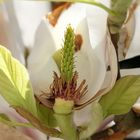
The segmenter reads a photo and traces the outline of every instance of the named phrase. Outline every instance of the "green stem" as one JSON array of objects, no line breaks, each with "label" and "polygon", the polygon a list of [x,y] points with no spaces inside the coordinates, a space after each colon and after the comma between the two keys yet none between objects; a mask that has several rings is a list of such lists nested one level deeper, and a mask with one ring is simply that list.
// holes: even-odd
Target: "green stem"
[{"label": "green stem", "polygon": [[112,10],[101,3],[94,0],[76,0],[76,2],[80,2],[89,4],[94,5],[103,9],[110,14],[114,16],[117,14]]},{"label": "green stem", "polygon": [[47,1],[60,2],[66,2],[75,3],[79,2],[89,4],[94,5],[101,8],[110,14],[114,16],[117,14],[112,10],[106,6],[101,3],[96,1],[97,0],[75,0],[77,1],[73,0],[49,0]]},{"label": "green stem", "polygon": [[78,140],[78,135],[77,130],[75,126],[73,121],[73,117],[71,116],[73,116],[71,112],[70,114],[66,115],[67,114],[62,115],[64,114],[56,114],[54,115],[57,121],[59,127],[62,132],[62,133],[64,140]]}]

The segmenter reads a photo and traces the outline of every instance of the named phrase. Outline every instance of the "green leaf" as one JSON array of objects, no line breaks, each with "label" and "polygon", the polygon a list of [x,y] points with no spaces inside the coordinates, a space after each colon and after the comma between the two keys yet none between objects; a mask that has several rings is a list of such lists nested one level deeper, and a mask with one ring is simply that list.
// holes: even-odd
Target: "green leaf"
[{"label": "green leaf", "polygon": [[17,122],[10,120],[8,116],[6,114],[0,113],[0,122],[1,122],[7,125],[12,127],[19,126],[32,128],[34,127],[29,123],[23,123]]},{"label": "green leaf", "polygon": [[10,121],[9,117],[5,114],[1,113],[0,114],[0,120]]},{"label": "green leaf", "polygon": [[36,106],[34,97],[31,85],[29,79],[28,72],[27,72],[25,67],[17,60],[11,56],[11,54],[7,49],[2,46],[0,46],[0,93],[2,97],[12,106],[12,105],[21,107],[29,111],[33,114],[36,115],[37,111],[36,110]]},{"label": "green leaf", "polygon": [[96,132],[97,128],[98,129],[101,124],[103,120],[103,113],[101,105],[97,102],[94,102],[91,109],[91,119],[89,123],[85,126],[82,128],[86,128],[85,129],[81,131],[79,135],[80,139],[85,139],[89,138],[92,134]]},{"label": "green leaf", "polygon": [[116,85],[114,86],[112,90],[101,98],[99,102],[101,105],[104,113],[104,117],[108,117],[106,116],[113,114],[117,115],[124,114],[128,112],[130,112],[129,111],[140,95],[140,76],[126,76],[117,81]]},{"label": "green leaf", "polygon": [[38,118],[42,123],[49,127],[56,127],[57,125],[56,119],[55,119],[53,110],[50,109],[45,106],[45,107],[42,105],[38,103],[37,104]]},{"label": "green leaf", "polygon": [[111,7],[112,11],[113,11],[117,14],[115,15],[110,14],[108,20],[109,28],[111,33],[114,34],[119,33],[120,30],[125,20],[126,20],[128,9],[132,3],[133,0],[111,0]]},{"label": "green leaf", "polygon": [[60,131],[56,129],[52,128],[49,127],[44,124],[36,117],[31,114],[33,113],[31,113],[25,109],[20,107],[13,106],[13,107],[18,113],[29,121],[32,125],[45,134],[47,134],[49,136],[53,137],[57,137],[62,138],[62,135]]}]

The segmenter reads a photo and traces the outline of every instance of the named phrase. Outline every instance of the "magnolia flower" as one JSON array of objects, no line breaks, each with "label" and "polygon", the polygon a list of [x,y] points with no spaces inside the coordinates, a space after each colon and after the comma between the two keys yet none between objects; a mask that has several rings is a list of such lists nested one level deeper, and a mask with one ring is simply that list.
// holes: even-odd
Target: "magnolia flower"
[{"label": "magnolia flower", "polygon": [[[53,80],[53,71],[59,73],[59,68],[58,70],[57,64],[53,58],[53,55],[62,48],[64,33],[66,28],[69,24],[75,29],[75,34],[80,36],[82,41],[80,48],[80,50],[75,53],[75,69],[78,73],[79,77],[79,82],[85,79],[88,86],[88,91],[84,97],[77,104],[78,108],[82,108],[90,102],[98,98],[109,90],[114,85],[116,77],[116,57],[114,48],[109,40],[107,32],[107,18],[108,14],[100,8],[89,5],[83,4],[71,4],[69,8],[62,12],[55,25],[50,23],[51,21],[46,17],[44,17],[40,24],[36,33],[36,40],[33,49],[32,49],[28,58],[28,69],[31,79],[33,87],[35,94],[39,95],[43,92],[48,92],[49,87]],[[90,110],[86,109],[91,107],[87,105],[87,108],[82,110],[75,111],[75,115],[74,117],[76,125],[80,125],[84,123],[89,121],[90,117],[88,116]],[[111,64],[111,71],[112,75],[110,80],[110,73],[107,73],[107,66]],[[106,0],[101,1],[109,7],[110,1]],[[106,85],[103,85],[105,81]],[[109,84],[110,88],[107,88]]]},{"label": "magnolia flower", "polygon": [[[29,56],[27,60],[27,68],[29,72],[34,91],[37,96],[48,90],[49,87],[53,80],[53,71],[59,73],[59,69],[57,64],[53,57],[56,53],[56,52],[60,50],[63,43],[64,32],[69,24],[74,28],[75,34],[81,39],[76,49],[77,51],[75,54],[75,69],[78,73],[79,77],[78,82],[79,84],[84,78],[88,86],[88,91],[84,97],[80,99],[80,100],[77,104],[79,110],[74,112],[74,118],[76,125],[80,125],[86,122],[89,122],[90,118],[90,107],[89,103],[93,102],[96,99],[98,99],[104,94],[111,89],[115,82],[117,73],[116,56],[114,48],[110,40],[107,27],[107,18],[108,14],[103,10],[97,7],[89,5],[83,4],[72,4],[67,7],[65,11],[62,12],[56,23],[56,25],[52,25],[47,17],[44,17],[41,22],[37,29],[34,40],[33,47],[32,43],[28,44],[32,46],[32,48],[29,53]],[[10,49],[14,50],[12,54],[22,62],[24,62],[23,51],[19,46],[14,46],[10,45]],[[110,6],[110,1],[106,0],[100,1],[107,6]],[[107,67],[110,66],[111,71],[107,73]],[[18,40],[14,34],[14,41]],[[25,42],[27,36],[25,34]],[[16,56],[16,54],[20,54],[20,56]]]}]

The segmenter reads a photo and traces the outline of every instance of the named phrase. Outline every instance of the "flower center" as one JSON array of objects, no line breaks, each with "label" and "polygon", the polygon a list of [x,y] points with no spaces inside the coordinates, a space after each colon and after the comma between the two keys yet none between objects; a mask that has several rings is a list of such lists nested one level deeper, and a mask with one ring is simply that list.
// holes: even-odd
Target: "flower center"
[{"label": "flower center", "polygon": [[70,100],[74,101],[75,104],[77,104],[81,98],[82,97],[86,94],[87,90],[87,85],[85,86],[86,81],[84,79],[79,86],[77,86],[78,74],[77,72],[74,72],[74,74],[71,80],[72,81],[67,82],[63,79],[64,78],[60,76],[60,78],[57,74],[57,73],[54,72],[54,80],[51,86],[50,87],[50,92],[51,93],[47,94],[51,96],[49,97],[50,99],[61,98],[66,100]]},{"label": "flower center", "polygon": [[[77,84],[78,78],[78,73],[77,71],[73,72],[75,66],[74,65],[74,60],[75,46],[76,48],[75,41],[80,42],[80,44],[76,44],[81,46],[82,39],[81,39],[80,35],[77,35],[79,41],[76,40],[76,35],[75,35],[73,30],[70,25],[69,25],[65,34],[64,46],[63,47],[61,51],[61,64],[57,65],[60,69],[60,77],[55,71],[54,74],[53,81],[49,88],[49,92],[47,93],[42,94],[39,98],[39,99],[41,102],[49,107],[53,107],[56,98],[57,99],[63,99],[66,101],[72,101],[74,104],[74,106],[78,105],[79,100],[87,93],[87,89],[88,87],[86,84],[86,80],[83,80],[79,85]],[[45,96],[45,101],[43,97],[43,96]],[[59,58],[57,57],[55,56],[55,58]]]}]

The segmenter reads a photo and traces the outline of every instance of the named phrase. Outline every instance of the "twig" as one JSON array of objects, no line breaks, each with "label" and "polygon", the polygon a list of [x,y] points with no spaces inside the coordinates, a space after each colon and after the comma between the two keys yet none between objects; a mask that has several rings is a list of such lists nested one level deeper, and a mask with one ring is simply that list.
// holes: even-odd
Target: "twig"
[{"label": "twig", "polygon": [[104,130],[100,132],[95,133],[91,138],[93,140],[98,140],[103,139],[108,136],[109,136],[113,133],[119,132],[118,131],[118,129],[116,125],[115,125],[111,127],[106,129],[107,130]]}]

